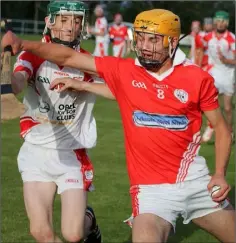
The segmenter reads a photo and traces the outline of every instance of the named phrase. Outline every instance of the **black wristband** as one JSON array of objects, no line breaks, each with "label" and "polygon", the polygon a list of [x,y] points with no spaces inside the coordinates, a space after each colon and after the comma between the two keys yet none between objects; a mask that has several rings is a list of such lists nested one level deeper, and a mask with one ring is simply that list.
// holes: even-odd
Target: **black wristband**
[{"label": "black wristband", "polygon": [[4,52],[7,52],[8,51],[12,53],[12,48],[9,44],[8,46],[4,47]]},{"label": "black wristband", "polygon": [[4,94],[8,94],[13,93],[11,84],[2,84],[1,87],[1,95]]}]

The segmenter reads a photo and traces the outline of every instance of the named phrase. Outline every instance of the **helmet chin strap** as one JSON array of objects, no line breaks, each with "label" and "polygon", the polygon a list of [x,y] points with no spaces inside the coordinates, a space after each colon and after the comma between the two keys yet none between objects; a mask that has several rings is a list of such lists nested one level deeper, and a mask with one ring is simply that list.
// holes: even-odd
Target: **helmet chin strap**
[{"label": "helmet chin strap", "polygon": [[59,44],[70,47],[70,48],[74,49],[80,44],[80,40],[79,39],[75,39],[75,40],[71,42],[67,41],[63,41],[58,38],[54,37],[56,38],[52,38],[52,42],[58,44]]}]

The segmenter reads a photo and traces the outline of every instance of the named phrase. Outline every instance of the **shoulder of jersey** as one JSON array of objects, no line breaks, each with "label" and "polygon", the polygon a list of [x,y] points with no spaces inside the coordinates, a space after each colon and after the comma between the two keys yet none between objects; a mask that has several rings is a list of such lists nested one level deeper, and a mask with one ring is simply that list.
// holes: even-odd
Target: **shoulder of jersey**
[{"label": "shoulder of jersey", "polygon": [[186,70],[190,76],[198,78],[203,77],[211,77],[209,73],[205,71],[200,67],[192,62],[191,60],[187,59],[182,63],[181,67],[182,65],[182,67],[185,71],[183,71],[186,75]]},{"label": "shoulder of jersey", "polygon": [[235,42],[235,34],[233,34],[233,33],[229,31],[228,34],[227,38],[228,37],[227,39],[230,41],[228,42]]},{"label": "shoulder of jersey", "polygon": [[212,39],[213,36],[213,32],[211,32],[207,33],[204,37],[204,40],[208,40],[207,41],[211,39]]},{"label": "shoulder of jersey", "polygon": [[40,64],[44,62],[46,60],[42,58],[37,56],[30,52],[24,51],[23,51],[18,55],[17,60],[21,60],[30,62]]}]

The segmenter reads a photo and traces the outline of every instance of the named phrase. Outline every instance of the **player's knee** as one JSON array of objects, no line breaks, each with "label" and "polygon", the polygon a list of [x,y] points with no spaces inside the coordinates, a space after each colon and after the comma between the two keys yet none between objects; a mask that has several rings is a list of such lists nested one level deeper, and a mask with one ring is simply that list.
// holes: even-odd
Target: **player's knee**
[{"label": "player's knee", "polygon": [[76,231],[75,231],[71,229],[64,229],[63,231],[62,229],[62,234],[65,240],[69,242],[78,242],[82,240],[83,238],[84,240],[84,230],[77,229]]},{"label": "player's knee", "polygon": [[31,225],[30,228],[30,234],[39,242],[46,242],[50,241],[54,239],[54,234],[52,229],[51,228],[51,227],[43,225]]},{"label": "player's knee", "polygon": [[225,105],[224,109],[225,113],[229,113],[228,114],[232,112],[232,106],[230,105]]}]

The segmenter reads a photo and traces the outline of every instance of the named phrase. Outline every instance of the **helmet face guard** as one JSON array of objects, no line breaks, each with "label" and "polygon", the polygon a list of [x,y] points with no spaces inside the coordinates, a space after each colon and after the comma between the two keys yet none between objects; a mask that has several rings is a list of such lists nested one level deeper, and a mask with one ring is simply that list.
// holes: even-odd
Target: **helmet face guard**
[{"label": "helmet face guard", "polygon": [[[173,58],[174,52],[175,50],[171,48],[171,37],[164,36],[157,33],[148,33],[144,31],[136,31],[133,27],[133,49],[141,65],[148,70],[151,71],[161,68],[168,58]],[[163,49],[160,51],[157,50],[156,45],[154,42],[153,45],[152,50],[148,50],[148,51],[143,48],[142,40],[138,40],[138,35],[140,34],[144,34],[142,35],[149,34],[159,36],[159,38],[162,38]],[[137,45],[137,41],[140,43]]]},{"label": "helmet face guard", "polygon": [[[86,6],[83,2],[75,1],[63,1],[55,0],[50,2],[48,6],[48,22],[45,27],[44,34],[49,34],[51,38],[52,42],[57,43],[68,46],[72,48],[74,48],[80,44],[81,40],[87,36],[86,30],[87,14],[88,10]],[[78,16],[82,16],[81,29],[76,37],[68,41],[62,40],[61,37],[63,31],[68,31],[72,32],[76,31],[74,25],[75,27],[75,18]],[[71,22],[72,30],[64,30],[63,22],[61,22],[61,26],[56,29],[52,27],[56,24],[56,19],[59,15],[61,19],[64,16],[71,16]],[[59,36],[54,36],[53,31],[53,30],[59,32]]]}]

